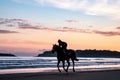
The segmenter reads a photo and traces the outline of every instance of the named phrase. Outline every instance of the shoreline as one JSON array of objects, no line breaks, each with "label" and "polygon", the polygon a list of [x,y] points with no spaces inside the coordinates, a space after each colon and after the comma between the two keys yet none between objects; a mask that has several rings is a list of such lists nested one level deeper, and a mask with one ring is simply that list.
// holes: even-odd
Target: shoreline
[{"label": "shoreline", "polygon": [[115,79],[119,80],[120,78],[119,73],[120,75],[120,69],[117,69],[113,70],[108,70],[92,71],[82,71],[70,72],[72,71],[65,73],[67,72],[60,72],[62,73],[58,72],[51,71],[49,72],[44,72],[28,73],[23,73],[7,74],[0,74],[0,80],[115,80]]},{"label": "shoreline", "polygon": [[[40,73],[45,72],[52,72],[50,71],[54,72],[58,72],[58,71],[57,67],[50,67],[52,68],[48,67],[50,68],[26,68],[12,69],[0,69],[0,75],[4,74],[2,75],[7,74],[17,74],[21,73],[19,74],[26,73],[33,73],[42,72]],[[104,65],[102,66],[83,66],[75,67],[75,70],[79,72],[80,71],[97,71],[110,70],[120,70],[120,65],[105,65],[107,66]],[[71,68],[70,66],[69,71],[72,72],[72,67]],[[60,67],[61,71],[64,72],[62,67]]]}]

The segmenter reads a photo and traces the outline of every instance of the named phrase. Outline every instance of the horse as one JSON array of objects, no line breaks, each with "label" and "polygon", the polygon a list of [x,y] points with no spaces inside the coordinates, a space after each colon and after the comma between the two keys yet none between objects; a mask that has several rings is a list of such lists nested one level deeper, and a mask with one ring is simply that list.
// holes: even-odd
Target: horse
[{"label": "horse", "polygon": [[[57,62],[58,60],[57,65],[58,71],[61,72],[61,70],[59,68],[59,64],[62,60],[62,66],[64,70],[64,71],[68,72],[68,71],[70,64],[70,58],[72,60],[73,66],[73,72],[75,72],[74,66],[74,64],[75,66],[74,61],[78,61],[77,57],[76,59],[76,54],[74,50],[70,49],[66,51],[69,53],[66,54],[63,50],[62,48],[55,44],[54,44],[52,48],[52,53],[57,52]],[[67,64],[67,69],[65,69],[65,61],[67,61],[68,65]]]}]

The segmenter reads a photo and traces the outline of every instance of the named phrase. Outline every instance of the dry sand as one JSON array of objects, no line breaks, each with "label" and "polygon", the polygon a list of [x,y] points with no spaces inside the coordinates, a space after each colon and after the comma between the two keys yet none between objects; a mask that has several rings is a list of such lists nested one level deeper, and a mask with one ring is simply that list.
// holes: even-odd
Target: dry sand
[{"label": "dry sand", "polygon": [[1,74],[0,76],[0,80],[120,80],[120,70],[104,70],[100,71],[83,71],[71,72],[65,73],[67,72],[61,72],[61,73],[52,71],[50,72],[46,72],[32,73],[27,73],[13,74]]}]

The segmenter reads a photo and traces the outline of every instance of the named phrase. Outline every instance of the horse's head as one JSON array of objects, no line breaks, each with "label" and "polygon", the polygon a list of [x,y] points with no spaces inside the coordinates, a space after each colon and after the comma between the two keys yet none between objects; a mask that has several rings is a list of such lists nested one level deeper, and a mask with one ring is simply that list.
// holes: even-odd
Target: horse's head
[{"label": "horse's head", "polygon": [[53,44],[52,51],[52,53],[56,52],[58,50],[59,46],[55,44]]}]

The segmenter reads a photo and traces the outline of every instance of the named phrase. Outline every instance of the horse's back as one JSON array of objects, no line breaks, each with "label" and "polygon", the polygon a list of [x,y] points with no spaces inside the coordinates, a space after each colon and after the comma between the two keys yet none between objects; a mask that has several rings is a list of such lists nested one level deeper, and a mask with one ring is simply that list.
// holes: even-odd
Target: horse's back
[{"label": "horse's back", "polygon": [[76,52],[72,49],[68,49],[68,53],[71,55],[76,54]]}]

